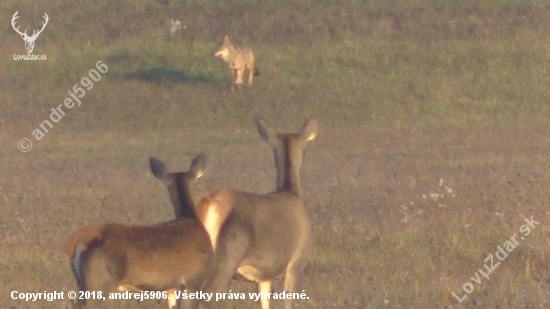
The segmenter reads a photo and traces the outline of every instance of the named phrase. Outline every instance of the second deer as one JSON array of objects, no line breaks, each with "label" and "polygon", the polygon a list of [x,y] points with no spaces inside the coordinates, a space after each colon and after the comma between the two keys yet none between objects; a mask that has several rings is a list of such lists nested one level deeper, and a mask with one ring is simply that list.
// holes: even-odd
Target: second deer
[{"label": "second deer", "polygon": [[[209,283],[205,286],[204,291],[209,293],[226,292],[231,279],[237,274],[249,281],[257,283],[258,292],[268,293],[272,291],[273,280],[284,278],[284,292],[297,293],[304,266],[308,261],[312,245],[310,222],[302,198],[299,173],[302,161],[303,151],[307,143],[317,137],[318,123],[314,117],[305,122],[300,132],[288,134],[276,133],[264,119],[257,117],[256,122],[259,134],[272,147],[277,173],[277,191],[267,194],[259,194],[240,191],[229,188],[223,188],[203,196],[196,203],[198,209],[227,209],[232,210],[218,232],[209,236],[216,241],[215,253],[217,262],[217,272]],[[190,203],[173,204],[177,215],[193,211],[186,208]],[[260,300],[261,309],[269,309],[270,301],[266,298]],[[293,299],[285,299],[285,309],[293,308]],[[201,301],[201,308],[210,308],[209,304]]]},{"label": "second deer", "polygon": [[[102,225],[88,225],[78,230],[70,236],[66,244],[66,253],[70,258],[72,269],[80,291],[101,291],[105,297],[112,291],[167,291],[169,296],[168,305],[171,309],[178,306],[174,291],[186,289],[189,294],[201,290],[216,271],[216,264],[210,234],[216,234],[229,211],[215,205],[210,208],[202,212],[203,217],[199,218],[195,212],[189,213],[175,220],[149,226],[132,226],[113,223]],[[173,173],[168,172],[164,164],[159,159],[150,158],[151,170],[156,177],[164,181],[171,195],[172,201],[176,200],[187,209],[193,210],[194,206],[190,191],[190,184],[203,175],[205,167],[205,157],[201,154],[195,158],[187,172]],[[104,301],[96,300],[78,300],[74,308],[80,308],[88,302],[95,307]],[[184,300],[185,308],[197,308],[198,300]],[[206,228],[201,222],[211,222]]]}]

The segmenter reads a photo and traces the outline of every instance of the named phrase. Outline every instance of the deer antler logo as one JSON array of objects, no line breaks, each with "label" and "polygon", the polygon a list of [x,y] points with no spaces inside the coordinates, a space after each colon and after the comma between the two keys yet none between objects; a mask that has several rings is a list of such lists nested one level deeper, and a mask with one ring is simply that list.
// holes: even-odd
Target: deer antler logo
[{"label": "deer antler logo", "polygon": [[33,35],[29,37],[26,33],[27,29],[23,32],[19,31],[19,25],[16,29],[16,19],[19,18],[18,13],[18,11],[16,11],[12,18],[11,23],[14,30],[21,35],[22,38],[25,42],[25,47],[28,54],[32,53],[33,49],[34,49],[35,41],[40,33],[43,31],[47,24],[49,19],[48,15],[45,13],[43,17],[46,20],[43,23],[42,29],[37,32],[37,30],[33,30]]}]

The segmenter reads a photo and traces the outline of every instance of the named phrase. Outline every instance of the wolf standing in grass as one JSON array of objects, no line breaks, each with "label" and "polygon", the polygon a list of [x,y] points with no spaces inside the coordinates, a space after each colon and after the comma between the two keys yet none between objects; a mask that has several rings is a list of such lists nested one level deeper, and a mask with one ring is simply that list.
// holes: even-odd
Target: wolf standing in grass
[{"label": "wolf standing in grass", "polygon": [[219,45],[214,54],[214,57],[221,59],[228,64],[233,76],[235,79],[231,89],[232,91],[241,89],[243,82],[243,77],[246,69],[249,72],[248,85],[252,85],[253,76],[259,76],[259,71],[255,67],[255,60],[251,48],[247,47],[240,47],[232,44],[228,35],[227,34]]}]

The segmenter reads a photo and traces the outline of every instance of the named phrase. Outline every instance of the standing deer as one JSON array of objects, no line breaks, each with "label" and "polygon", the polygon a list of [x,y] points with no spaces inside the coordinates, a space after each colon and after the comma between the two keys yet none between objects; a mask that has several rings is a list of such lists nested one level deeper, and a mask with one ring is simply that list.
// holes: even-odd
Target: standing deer
[{"label": "standing deer", "polygon": [[[179,307],[174,292],[185,288],[189,294],[202,289],[215,272],[216,263],[213,250],[214,244],[208,235],[216,234],[229,211],[224,211],[226,205],[204,205],[200,212],[191,212],[175,220],[149,226],[132,226],[113,223],[102,225],[87,225],[71,235],[65,246],[65,252],[70,257],[72,269],[80,291],[101,291],[104,296],[113,291],[167,291],[169,296],[168,305],[170,309]],[[188,172],[170,173],[159,159],[149,158],[152,173],[166,184],[172,200],[190,210],[194,209],[190,191],[190,184],[203,175],[205,167],[205,157],[201,154],[193,160]],[[75,303],[75,308],[80,308],[89,302],[96,307],[102,300],[79,300]],[[184,308],[197,308],[198,300],[186,299]],[[209,226],[204,226],[201,222],[208,222]]]},{"label": "standing deer", "polygon": [[49,19],[48,15],[45,12],[43,18],[46,20],[43,23],[42,29],[37,32],[37,30],[33,30],[33,35],[29,36],[26,33],[27,29],[23,32],[19,31],[19,25],[16,29],[16,19],[19,18],[18,13],[18,11],[16,11],[12,18],[11,23],[12,26],[15,31],[20,34],[22,38],[25,42],[25,46],[27,53],[31,54],[34,48],[35,42],[35,41],[40,33],[43,31],[47,24]]},{"label": "standing deer", "polygon": [[[317,137],[318,123],[314,117],[305,122],[299,133],[289,134],[276,133],[264,119],[257,117],[256,122],[259,134],[272,147],[277,173],[277,191],[267,194],[258,194],[239,191],[229,188],[223,188],[203,196],[196,203],[198,208],[232,209],[217,235],[210,234],[211,239],[217,240],[215,252],[217,263],[217,270],[214,276],[204,288],[204,292],[225,292],[232,278],[237,274],[249,281],[257,283],[258,292],[271,293],[273,280],[284,278],[284,292],[298,293],[298,286],[304,267],[308,261],[312,245],[310,224],[301,194],[299,173],[304,149],[307,143]],[[187,209],[189,203],[179,205],[173,204],[174,208],[182,208],[175,213],[185,213],[192,210]],[[260,308],[269,309],[269,299],[260,299]],[[285,299],[285,309],[293,308],[293,299]],[[206,302],[201,302],[201,308],[211,308]]]}]

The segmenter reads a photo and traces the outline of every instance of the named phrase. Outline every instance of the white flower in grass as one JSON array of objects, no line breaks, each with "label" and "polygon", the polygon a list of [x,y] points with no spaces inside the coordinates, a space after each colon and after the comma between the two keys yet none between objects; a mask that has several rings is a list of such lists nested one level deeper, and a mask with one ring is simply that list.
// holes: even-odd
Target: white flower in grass
[{"label": "white flower in grass", "polygon": [[[175,20],[171,19],[170,20],[170,31],[173,36],[177,31],[178,31],[182,29],[182,25],[180,20],[173,21]],[[184,28],[186,28],[185,25]]]},{"label": "white flower in grass", "polygon": [[443,185],[444,181],[442,178],[439,181],[439,187],[441,187],[437,189],[437,192],[425,194],[422,194],[422,199],[426,199],[429,198],[433,200],[434,201],[445,199],[445,193],[447,196],[447,198],[455,198],[456,194],[452,188]]}]

